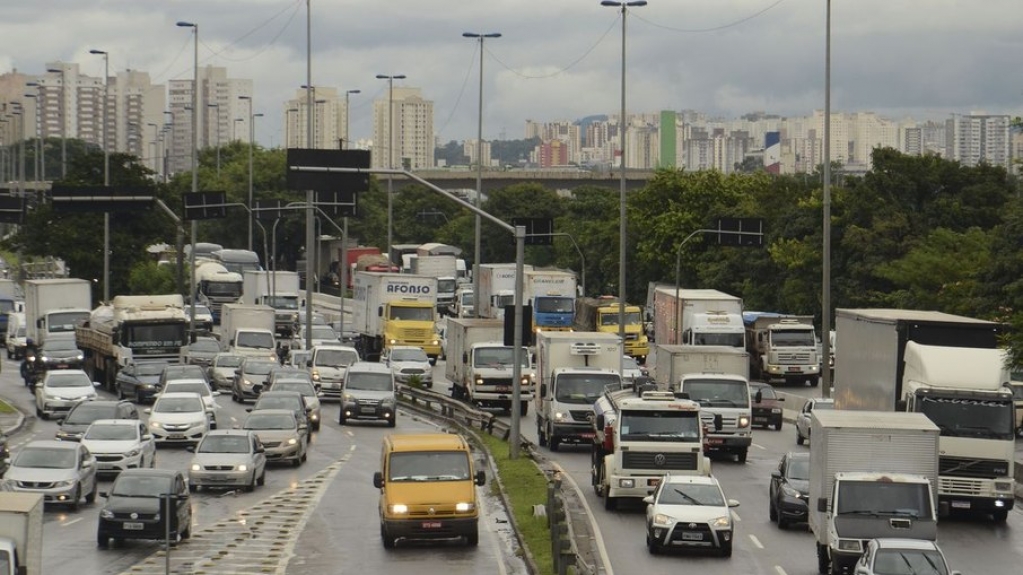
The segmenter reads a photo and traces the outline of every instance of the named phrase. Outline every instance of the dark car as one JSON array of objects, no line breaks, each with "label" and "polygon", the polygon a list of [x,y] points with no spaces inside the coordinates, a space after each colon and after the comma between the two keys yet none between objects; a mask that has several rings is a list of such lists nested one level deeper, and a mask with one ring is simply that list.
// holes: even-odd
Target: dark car
[{"label": "dark car", "polygon": [[73,407],[64,418],[57,420],[60,426],[56,433],[56,439],[62,441],[80,441],[83,434],[94,421],[101,419],[139,419],[139,414],[135,405],[126,400],[117,401],[111,400],[92,400],[79,403]]},{"label": "dark car", "polygon": [[769,493],[769,517],[771,521],[776,521],[779,528],[783,529],[792,523],[806,523],[808,516],[809,470],[809,452],[789,452],[782,457],[779,463],[778,468],[772,471]]},{"label": "dark car", "polygon": [[[100,512],[97,533],[97,542],[100,547],[107,547],[112,537],[116,543],[129,539],[164,540],[168,533],[172,540],[188,539],[191,534],[192,511],[189,490],[181,471],[166,469],[126,469],[118,475],[110,491],[100,494],[108,500]],[[175,512],[170,514],[161,514],[161,503],[172,493],[171,502]]]},{"label": "dark car", "polygon": [[750,382],[750,389],[753,400],[752,405],[752,426],[773,427],[777,430],[781,430],[783,423],[783,406],[784,398],[779,396],[773,387],[769,384],[757,382]]},{"label": "dark car", "polygon": [[254,406],[246,411],[254,412],[258,410],[275,409],[286,409],[294,412],[299,422],[299,427],[308,435],[311,431],[311,429],[305,402],[301,393],[294,391],[267,391],[261,393]]},{"label": "dark car", "polygon": [[196,341],[190,344],[183,350],[184,354],[185,363],[192,365],[200,365],[208,368],[213,362],[215,357],[222,352],[218,340],[211,338],[197,338]]},{"label": "dark car", "polygon": [[84,362],[84,354],[77,346],[74,338],[67,338],[51,337],[45,341],[40,348],[36,357],[36,369],[39,373],[55,369],[82,369]]},{"label": "dark car", "polygon": [[250,357],[245,359],[236,371],[231,390],[232,400],[236,402],[243,402],[248,399],[258,399],[272,371],[276,368],[280,367],[279,363],[263,359]]},{"label": "dark car", "polygon": [[115,380],[115,385],[118,398],[122,399],[129,398],[140,404],[152,401],[162,388],[159,377],[167,363],[134,363],[126,366],[119,371]]}]

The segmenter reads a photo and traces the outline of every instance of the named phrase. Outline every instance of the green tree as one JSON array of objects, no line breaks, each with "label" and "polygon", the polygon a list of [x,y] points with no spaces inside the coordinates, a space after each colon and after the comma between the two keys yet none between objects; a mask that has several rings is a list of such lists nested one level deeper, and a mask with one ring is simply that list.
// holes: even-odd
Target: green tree
[{"label": "green tree", "polygon": [[176,293],[176,280],[174,271],[170,266],[158,264],[152,261],[143,261],[136,264],[131,270],[128,284],[131,295],[154,295]]}]

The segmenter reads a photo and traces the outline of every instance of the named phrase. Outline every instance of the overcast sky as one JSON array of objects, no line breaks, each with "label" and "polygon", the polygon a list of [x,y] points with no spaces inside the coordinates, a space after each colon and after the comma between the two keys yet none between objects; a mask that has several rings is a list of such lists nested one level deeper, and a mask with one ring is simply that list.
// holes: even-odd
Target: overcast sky
[{"label": "overcast sky", "polygon": [[[352,98],[352,139],[371,137],[371,100],[386,97],[386,80],[375,79],[376,74],[406,74],[396,85],[418,87],[435,106],[434,130],[441,142],[476,137],[479,81],[478,42],[461,37],[463,32],[499,32],[504,36],[484,42],[484,139],[523,137],[524,121],[574,120],[593,114],[615,114],[620,109],[621,25],[619,9],[600,6],[599,0],[312,0],[312,84],[363,91]],[[257,125],[257,139],[265,145],[281,144],[283,103],[306,79],[306,0],[37,0],[5,2],[0,19],[0,71],[44,72],[45,61],[78,62],[86,75],[102,76],[102,59],[87,53],[92,48],[109,51],[111,72],[128,68],[148,71],[155,83],[192,76],[193,46],[189,30],[174,26],[177,20],[196,22],[200,28],[199,63],[227,67],[229,77],[253,79],[257,111],[268,117]],[[691,109],[732,118],[755,110],[798,117],[824,107],[825,0],[650,0],[648,6],[631,9],[627,20],[627,108],[630,113]],[[1023,0],[832,0],[832,108],[836,111],[873,111],[891,117],[941,118],[973,111],[1019,114],[1023,105]]]}]

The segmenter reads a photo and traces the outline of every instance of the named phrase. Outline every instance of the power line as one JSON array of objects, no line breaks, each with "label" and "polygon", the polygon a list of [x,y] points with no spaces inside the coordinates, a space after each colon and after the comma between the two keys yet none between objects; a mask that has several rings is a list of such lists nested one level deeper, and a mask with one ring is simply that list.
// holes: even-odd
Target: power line
[{"label": "power line", "polygon": [[787,0],[776,0],[774,3],[750,15],[725,24],[712,27],[692,29],[677,28],[660,24],[644,18],[636,12],[630,12],[631,16],[648,24],[654,27],[676,32],[689,33],[701,33],[717,31],[740,25],[741,24],[760,16],[786,1]]}]

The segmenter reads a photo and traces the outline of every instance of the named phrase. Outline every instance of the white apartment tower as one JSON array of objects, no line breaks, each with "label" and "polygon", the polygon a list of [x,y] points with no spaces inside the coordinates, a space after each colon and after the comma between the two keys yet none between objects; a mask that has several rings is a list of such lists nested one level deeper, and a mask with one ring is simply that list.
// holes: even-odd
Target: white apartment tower
[{"label": "white apartment tower", "polygon": [[[231,140],[249,141],[251,113],[259,113],[259,102],[239,97],[253,98],[253,85],[251,79],[231,79],[227,77],[227,69],[222,67],[207,66],[199,70],[199,129],[198,150],[225,144]],[[192,145],[192,121],[193,79],[169,80],[168,95],[169,119],[171,124],[170,139],[166,157],[169,173],[191,171]]]},{"label": "white apartment tower", "polygon": [[341,140],[345,137],[348,114],[345,108],[344,97],[339,97],[337,88],[315,87],[313,91],[313,106],[312,110],[313,134],[312,145],[309,145],[308,130],[309,115],[308,92],[304,89],[297,90],[294,97],[284,103],[283,113],[286,148],[338,149],[341,145]]},{"label": "white apartment tower", "polygon": [[[433,125],[433,102],[422,98],[420,88],[400,87],[393,87],[393,110],[389,118],[388,110],[390,107],[389,90],[385,90],[382,97],[374,101],[374,140],[372,154],[372,166],[376,168],[385,168],[390,167],[410,169],[421,169],[434,167],[435,161],[435,141]],[[394,145],[390,144],[393,125]],[[392,152],[395,156],[393,166],[391,160]]]},{"label": "white apartment tower", "polygon": [[993,115],[972,114],[968,115],[955,115],[946,122],[946,157],[958,161],[967,166],[975,166],[982,163],[1011,169],[1011,151],[1010,136],[1011,124],[1009,115]]}]

